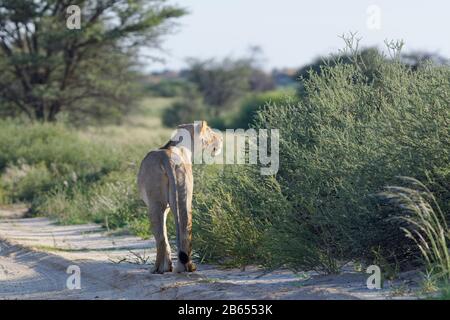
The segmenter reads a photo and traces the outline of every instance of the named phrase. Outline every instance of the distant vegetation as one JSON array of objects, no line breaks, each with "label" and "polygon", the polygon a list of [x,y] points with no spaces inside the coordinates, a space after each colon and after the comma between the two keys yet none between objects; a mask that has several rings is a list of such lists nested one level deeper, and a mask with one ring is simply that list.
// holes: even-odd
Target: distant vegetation
[{"label": "distant vegetation", "polygon": [[[357,55],[349,50],[344,50],[335,55],[319,58],[311,63],[300,68],[295,72],[289,69],[281,70],[273,70],[271,74],[261,70],[258,59],[253,56],[236,59],[227,58],[221,61],[191,59],[189,68],[178,73],[167,71],[155,76],[157,82],[147,85],[147,91],[156,96],[178,98],[171,107],[164,112],[163,119],[163,124],[168,127],[173,127],[180,123],[186,123],[198,119],[206,119],[215,127],[219,129],[232,128],[248,128],[253,121],[256,112],[269,103],[278,104],[283,100],[289,99],[291,103],[297,100],[305,99],[308,94],[305,85],[312,75],[320,75],[328,68],[341,64],[345,65],[354,63],[355,56],[359,64],[364,67],[363,75],[369,83],[377,77],[379,60],[389,61],[389,57],[376,48],[365,48],[358,51]],[[448,60],[436,54],[421,52],[415,52],[407,54],[399,54],[398,61],[413,72],[429,63],[437,66],[448,65]],[[389,46],[396,45],[390,42]]]},{"label": "distant vegetation", "polygon": [[253,123],[258,112],[266,106],[271,105],[275,107],[278,105],[282,105],[288,103],[294,103],[298,100],[293,90],[291,89],[280,89],[259,93],[252,93],[243,98],[237,108],[231,112],[221,117],[217,124],[219,128],[241,128],[248,129]]},{"label": "distant vegetation", "polygon": [[158,97],[165,97],[170,98],[179,97],[183,96],[196,89],[194,85],[190,82],[182,78],[176,78],[174,79],[162,79],[155,83],[147,85],[147,89],[150,95]]},{"label": "distant vegetation", "polygon": [[163,117],[163,122],[166,126],[173,127],[180,123],[186,123],[196,119],[204,119],[216,122],[214,124],[219,124],[220,118],[225,114],[236,107],[236,105],[248,92],[262,90],[268,90],[273,88],[274,86],[264,72],[258,70],[251,59],[244,58],[242,59],[225,59],[219,62],[212,60],[201,61],[199,60],[191,60],[189,69],[183,72],[183,78],[190,86],[189,90],[183,92],[179,101],[175,102],[171,108],[167,109]]}]

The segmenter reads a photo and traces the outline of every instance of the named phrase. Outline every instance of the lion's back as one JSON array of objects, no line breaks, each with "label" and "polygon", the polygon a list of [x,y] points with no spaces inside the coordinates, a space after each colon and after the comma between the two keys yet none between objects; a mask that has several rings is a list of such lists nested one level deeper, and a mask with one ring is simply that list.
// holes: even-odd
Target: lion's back
[{"label": "lion's back", "polygon": [[[148,197],[152,195],[158,198],[166,198],[164,193],[167,188],[168,182],[167,176],[164,169],[164,161],[169,161],[169,157],[166,150],[160,149],[156,150],[153,150],[148,153],[141,162],[137,178],[138,189],[142,199],[148,205]],[[160,200],[164,199],[157,199]]]}]

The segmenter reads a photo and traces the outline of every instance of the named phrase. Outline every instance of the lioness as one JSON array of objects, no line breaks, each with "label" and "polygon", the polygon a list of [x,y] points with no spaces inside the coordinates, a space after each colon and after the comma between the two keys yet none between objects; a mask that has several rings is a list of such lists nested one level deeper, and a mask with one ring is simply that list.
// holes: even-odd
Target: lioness
[{"label": "lioness", "polygon": [[221,152],[222,144],[222,137],[216,133],[207,125],[206,120],[192,124],[185,124],[177,127],[177,131],[173,139],[157,150],[149,152],[143,160],[138,173],[138,188],[142,199],[147,204],[151,225],[157,248],[157,255],[153,273],[163,273],[172,270],[171,251],[167,236],[166,221],[169,207],[173,213],[177,232],[176,237],[178,250],[176,272],[195,271],[195,265],[191,260],[192,213],[191,209],[192,203],[193,187],[192,158],[194,152],[209,152],[211,156],[216,156]]}]

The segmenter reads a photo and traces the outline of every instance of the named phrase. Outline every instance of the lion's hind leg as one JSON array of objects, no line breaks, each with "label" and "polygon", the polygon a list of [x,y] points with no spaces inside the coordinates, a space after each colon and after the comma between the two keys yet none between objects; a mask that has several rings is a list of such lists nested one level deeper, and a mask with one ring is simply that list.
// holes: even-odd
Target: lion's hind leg
[{"label": "lion's hind leg", "polygon": [[161,274],[165,272],[171,272],[172,270],[171,252],[170,247],[168,240],[166,224],[167,215],[169,210],[167,204],[163,204],[158,202],[149,201],[148,207],[152,230],[153,234],[155,238],[157,250],[157,254],[155,264],[152,272]]}]

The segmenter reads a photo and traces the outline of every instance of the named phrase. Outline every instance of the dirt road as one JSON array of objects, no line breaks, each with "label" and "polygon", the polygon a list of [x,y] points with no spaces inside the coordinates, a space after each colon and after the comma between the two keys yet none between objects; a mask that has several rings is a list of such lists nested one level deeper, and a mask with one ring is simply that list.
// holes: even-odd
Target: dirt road
[{"label": "dirt road", "polygon": [[[410,276],[389,284],[389,288],[378,290],[370,290],[366,288],[367,273],[346,272],[337,276],[318,275],[311,272],[297,274],[284,270],[266,274],[256,268],[247,268],[245,272],[238,269],[223,269],[216,266],[200,264],[197,272],[189,274],[173,274],[155,275],[150,273],[151,263],[155,258],[156,251],[153,240],[143,240],[130,236],[112,236],[99,226],[94,224],[70,226],[61,226],[46,218],[23,218],[21,209],[0,210],[0,299],[377,299],[412,298],[413,294],[406,288],[416,286]],[[68,289],[67,280],[72,274],[66,272],[70,266],[79,266],[81,289]]]}]

